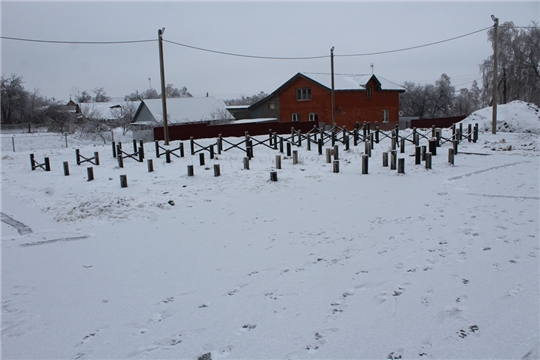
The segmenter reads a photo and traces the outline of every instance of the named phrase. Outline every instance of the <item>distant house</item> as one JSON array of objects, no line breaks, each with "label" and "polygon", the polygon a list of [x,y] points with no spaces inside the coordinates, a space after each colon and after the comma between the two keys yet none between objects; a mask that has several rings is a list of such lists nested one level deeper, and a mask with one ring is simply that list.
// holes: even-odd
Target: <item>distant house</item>
[{"label": "distant house", "polygon": [[228,111],[232,114],[235,119],[239,120],[244,119],[251,118],[251,114],[249,109],[250,105],[227,105],[226,107]]},{"label": "distant house", "polygon": [[134,113],[139,106],[140,101],[129,101],[127,102],[100,102],[82,103],[79,105],[81,114],[85,117],[97,120],[104,120],[109,121],[118,120],[126,116],[133,116]]},{"label": "distant house", "polygon": [[70,100],[65,106],[65,110],[76,114],[80,114],[81,113],[80,106],[77,104],[71,99]]},{"label": "distant house", "polygon": [[[225,103],[221,100],[211,97],[186,97],[184,98],[168,98],[166,102],[168,119],[168,124],[175,124],[203,122],[228,121],[234,119],[226,107]],[[163,123],[163,111],[161,99],[146,99],[141,101],[139,106],[135,113],[133,125],[157,125]]]},{"label": "distant house", "polygon": [[[185,97],[183,98],[168,98],[166,100],[168,125],[198,123],[222,123],[234,120],[233,116],[227,109],[224,101],[213,97]],[[135,113],[133,121],[131,125],[134,132],[134,138],[136,135],[145,140],[150,140],[150,136],[153,136],[152,128],[163,125],[163,108],[161,99],[144,99],[140,104]]]},{"label": "distant house", "polygon": [[[399,122],[399,94],[405,91],[404,88],[371,74],[367,75],[352,75],[334,74],[334,120],[336,125],[352,129],[356,123],[369,122],[373,125],[377,121],[382,128],[395,127]],[[304,73],[298,73],[286,82],[267,97],[250,106],[248,116],[252,118],[276,118],[281,122],[297,121],[302,122],[312,122],[319,125],[332,126],[331,95],[332,79],[330,74]]]}]

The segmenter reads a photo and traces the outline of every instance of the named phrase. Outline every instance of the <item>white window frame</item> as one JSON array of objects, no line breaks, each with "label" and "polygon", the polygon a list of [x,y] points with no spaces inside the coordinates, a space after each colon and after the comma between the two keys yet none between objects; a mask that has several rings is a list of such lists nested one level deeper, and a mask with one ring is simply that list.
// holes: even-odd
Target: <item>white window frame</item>
[{"label": "white window frame", "polygon": [[389,111],[388,109],[384,109],[383,112],[383,123],[388,123],[389,121]]},{"label": "white window frame", "polygon": [[299,101],[307,101],[311,100],[311,88],[297,88],[296,91],[296,100]]},{"label": "white window frame", "polygon": [[309,121],[313,121],[318,122],[318,113],[309,113]]},{"label": "white window frame", "polygon": [[292,121],[295,122],[299,122],[300,120],[300,113],[292,113]]},{"label": "white window frame", "polygon": [[273,110],[275,109],[275,102],[269,102],[268,105],[268,109]]}]

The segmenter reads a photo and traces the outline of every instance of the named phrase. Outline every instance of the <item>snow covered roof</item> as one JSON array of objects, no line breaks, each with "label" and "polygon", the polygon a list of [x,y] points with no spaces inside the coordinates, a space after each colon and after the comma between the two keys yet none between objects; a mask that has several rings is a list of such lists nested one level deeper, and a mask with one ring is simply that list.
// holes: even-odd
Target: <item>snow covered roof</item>
[{"label": "snow covered roof", "polygon": [[249,108],[250,105],[226,105],[227,109],[232,110],[246,109]]},{"label": "snow covered roof", "polygon": [[[368,81],[374,76],[381,85],[381,90],[404,90],[404,88],[385,79],[371,74],[334,74],[334,89],[338,91],[341,90],[363,90]],[[313,80],[322,85],[330,89],[332,88],[331,79],[331,74],[325,73],[299,73],[302,75]]]},{"label": "snow covered roof", "polygon": [[133,107],[135,110],[139,105],[141,101],[130,101],[126,102],[99,102],[83,103],[79,104],[81,112],[84,116],[107,120],[116,119],[120,116],[122,116],[123,110],[127,107]]},{"label": "snow covered roof", "polygon": [[[200,122],[219,118],[221,114],[230,115],[227,110],[224,101],[213,97],[187,97],[185,98],[167,98],[167,110],[168,120],[170,124],[177,123]],[[163,122],[162,99],[145,99],[144,103],[152,114],[156,121]]]},{"label": "snow covered roof", "polygon": [[256,118],[254,119],[246,119],[238,120],[231,122],[234,124],[256,123],[277,122],[277,118]]}]

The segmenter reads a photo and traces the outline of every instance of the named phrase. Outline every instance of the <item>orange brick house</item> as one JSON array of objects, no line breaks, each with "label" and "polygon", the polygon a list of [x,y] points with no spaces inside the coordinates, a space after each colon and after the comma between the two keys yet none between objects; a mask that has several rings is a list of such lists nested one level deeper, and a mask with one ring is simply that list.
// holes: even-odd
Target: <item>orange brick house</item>
[{"label": "orange brick house", "polygon": [[[373,126],[377,121],[382,129],[394,128],[399,122],[399,94],[406,91],[401,87],[383,79],[382,81],[374,75],[352,75],[334,74],[334,96],[335,112],[334,117],[336,126],[353,129],[356,123],[369,122]],[[332,126],[331,99],[331,74],[298,73],[267,97],[249,107],[252,118],[276,118],[281,122],[299,121],[304,122],[311,121],[315,124]]]}]

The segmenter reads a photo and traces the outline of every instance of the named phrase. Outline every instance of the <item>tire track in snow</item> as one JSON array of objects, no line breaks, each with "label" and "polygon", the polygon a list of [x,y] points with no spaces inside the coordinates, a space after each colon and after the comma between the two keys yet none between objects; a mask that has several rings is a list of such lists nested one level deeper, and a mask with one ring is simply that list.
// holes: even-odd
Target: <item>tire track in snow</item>
[{"label": "tire track in snow", "polygon": [[32,229],[26,225],[18,221],[3,213],[0,213],[0,220],[5,223],[13,227],[18,231],[20,235],[24,235],[32,233]]},{"label": "tire track in snow", "polygon": [[448,179],[449,181],[458,180],[462,178],[467,177],[494,170],[507,167],[521,164],[526,163],[530,163],[530,161],[521,161],[523,162],[519,162],[502,165],[489,168],[481,170],[466,174],[454,177]]},{"label": "tire track in snow", "polygon": [[82,235],[84,236],[69,237],[56,239],[40,241],[20,244],[21,247],[35,246],[40,245],[49,244],[57,242],[66,241],[74,241],[79,240],[86,239],[90,237],[89,235]]}]

